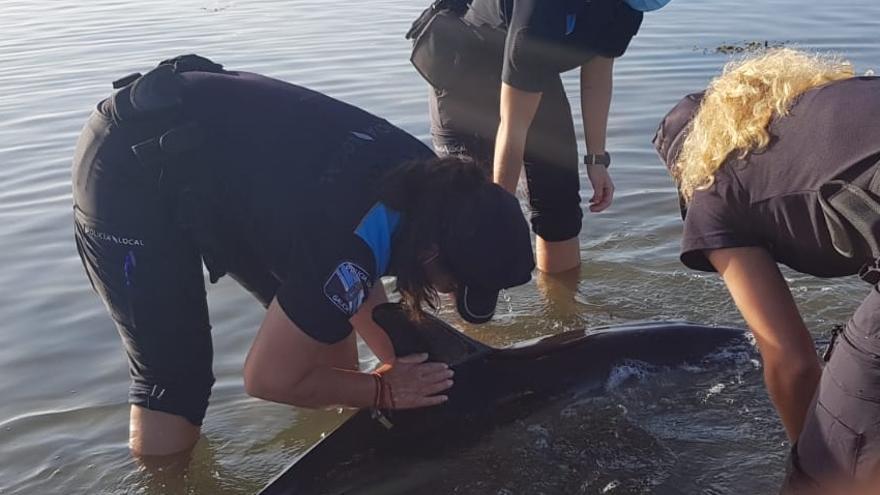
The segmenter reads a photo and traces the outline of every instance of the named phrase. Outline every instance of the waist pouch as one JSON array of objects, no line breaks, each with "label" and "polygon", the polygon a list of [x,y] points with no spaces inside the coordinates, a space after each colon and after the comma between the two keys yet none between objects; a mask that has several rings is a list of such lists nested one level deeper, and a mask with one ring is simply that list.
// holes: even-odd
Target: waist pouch
[{"label": "waist pouch", "polygon": [[[489,62],[486,55],[487,50],[491,51],[493,34],[497,31],[503,44],[503,33],[496,30],[474,26],[464,21],[455,10],[436,10],[432,7],[425,11],[414,24],[407,36],[413,39],[413,47],[410,60],[421,76],[434,88],[447,90],[467,86],[467,74],[477,71],[485,70],[485,63]],[[501,62],[499,57],[496,63]]]},{"label": "waist pouch", "polygon": [[131,146],[132,152],[143,167],[150,172],[161,188],[167,192],[176,210],[175,220],[180,228],[188,234],[200,252],[213,284],[225,274],[234,255],[224,240],[224,230],[218,212],[225,208],[215,201],[219,187],[210,168],[213,152],[204,130],[198,122],[186,119],[182,112],[183,105],[181,73],[193,71],[222,73],[222,66],[197,55],[185,55],[164,61],[145,74],[135,73],[114,81],[113,86],[117,91],[109,99],[114,118],[123,125],[155,124],[157,130],[155,136]]}]

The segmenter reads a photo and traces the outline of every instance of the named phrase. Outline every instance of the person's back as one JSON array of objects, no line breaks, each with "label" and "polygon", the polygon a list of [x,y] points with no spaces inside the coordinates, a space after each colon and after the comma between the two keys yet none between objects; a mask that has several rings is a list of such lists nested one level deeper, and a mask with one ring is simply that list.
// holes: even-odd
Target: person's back
[{"label": "person's back", "polygon": [[834,249],[818,197],[820,187],[834,179],[852,180],[880,159],[880,125],[872,125],[880,114],[880,77],[862,77],[842,80],[808,91],[799,97],[786,115],[774,119],[768,127],[770,142],[764,150],[749,153],[744,159],[733,154],[716,174],[714,184],[705,190],[695,193],[685,224],[682,259],[687,265],[704,269],[707,265],[701,251],[724,236],[736,238],[738,243],[749,242],[766,247],[777,260],[798,271],[818,276],[854,275],[865,261],[865,257],[844,257]]},{"label": "person's back", "polygon": [[185,113],[205,130],[209,138],[206,153],[209,157],[203,167],[205,179],[214,182],[220,224],[232,227],[228,232],[258,254],[274,273],[283,278],[291,257],[291,246],[300,241],[311,242],[320,235],[329,241],[352,232],[366,212],[377,202],[381,178],[391,168],[408,159],[425,159],[435,156],[425,145],[384,120],[358,108],[307,88],[257,74],[244,72],[183,72]]},{"label": "person's back", "polygon": [[[880,212],[880,126],[876,125],[880,101],[880,78],[855,78],[852,65],[839,59],[780,48],[727,66],[704,93],[688,95],[666,115],[655,138],[657,149],[677,183],[685,226],[680,259],[691,268],[718,272],[758,342],[767,388],[792,444],[789,469],[782,493],[828,493],[839,486],[854,493],[856,484],[871,486],[880,467],[880,386],[880,293],[876,289]],[[781,262],[800,272],[826,277],[858,274],[874,286],[844,327],[835,331],[824,355],[825,367],[820,367],[811,333],[801,317],[786,280],[776,264]]]}]

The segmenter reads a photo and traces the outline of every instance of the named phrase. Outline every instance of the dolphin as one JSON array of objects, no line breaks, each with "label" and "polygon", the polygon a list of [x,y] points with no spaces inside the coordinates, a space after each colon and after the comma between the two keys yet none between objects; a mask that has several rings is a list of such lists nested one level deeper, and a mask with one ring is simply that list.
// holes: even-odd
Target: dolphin
[{"label": "dolphin", "polygon": [[673,366],[698,363],[723,347],[747,344],[745,330],[738,328],[705,326],[686,322],[644,322],[571,331],[521,342],[505,348],[494,348],[473,339],[438,318],[428,315],[419,321],[412,321],[398,304],[386,303],[374,309],[373,318],[388,334],[398,356],[427,351],[430,360],[448,363],[455,372],[455,384],[446,394],[450,400],[439,406],[408,410],[382,411],[360,410],[295,459],[292,464],[261,491],[261,495],[345,494],[353,487],[331,487],[334,479],[331,473],[377,456],[404,460],[424,458],[425,452],[435,453],[468,446],[494,427],[525,417],[538,410],[551,399],[571,390],[581,393],[602,392],[614,367],[626,361],[640,361],[656,366]]}]

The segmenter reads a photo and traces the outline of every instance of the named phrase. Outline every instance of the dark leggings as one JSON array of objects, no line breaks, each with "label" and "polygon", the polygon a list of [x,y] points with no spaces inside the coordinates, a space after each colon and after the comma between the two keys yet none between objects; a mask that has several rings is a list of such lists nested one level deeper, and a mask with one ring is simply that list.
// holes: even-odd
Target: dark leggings
[{"label": "dark leggings", "polygon": [[[580,205],[577,144],[570,107],[561,80],[558,75],[543,93],[539,107],[528,133],[524,161],[530,203],[532,211],[531,220],[533,231],[547,241],[561,241],[576,237],[580,232],[583,212]],[[500,74],[491,71],[481,74],[471,74],[462,90],[430,90],[430,109],[433,144],[436,152],[440,155],[468,155],[491,171],[496,131],[499,123]]]},{"label": "dark leggings", "polygon": [[814,493],[828,493],[828,489],[846,489],[845,484],[851,481],[880,483],[880,293],[875,287],[857,310],[842,332],[834,341],[830,358],[823,371],[819,386],[797,443],[793,450],[788,476],[782,491],[787,494]]},{"label": "dark leggings", "polygon": [[[189,209],[183,206],[183,194],[137,160],[130,146],[167,131],[166,123],[146,121],[116,125],[113,110],[106,101],[90,118],[79,140],[73,170],[75,240],[81,260],[94,289],[101,297],[115,322],[129,361],[130,378],[129,403],[145,408],[182,416],[195,425],[202,424],[214,380],[212,369],[213,351],[202,266],[205,249],[197,242]],[[225,270],[267,306],[279,283],[237,237],[224,235],[220,238],[225,249],[230,253]]]}]

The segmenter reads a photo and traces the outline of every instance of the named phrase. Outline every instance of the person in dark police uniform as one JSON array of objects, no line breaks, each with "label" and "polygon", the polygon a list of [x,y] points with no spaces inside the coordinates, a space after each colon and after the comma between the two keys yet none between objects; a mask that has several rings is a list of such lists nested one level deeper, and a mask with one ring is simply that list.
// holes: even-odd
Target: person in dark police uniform
[{"label": "person in dark police uniform", "polygon": [[[529,281],[534,264],[528,227],[516,198],[492,182],[477,164],[458,158],[438,158],[424,144],[383,119],[312,90],[253,73],[232,71],[201,57],[190,55],[168,60],[144,75],[134,74],[113,83],[118,91],[98,104],[80,135],[73,166],[76,242],[85,270],[116,324],[130,363],[131,449],[138,455],[168,454],[189,449],[198,438],[213,382],[211,337],[203,274],[203,262],[213,282],[227,273],[255,295],[268,310],[243,366],[246,392],[271,401],[313,408],[334,406],[408,408],[441,404],[453,374],[444,363],[428,363],[426,354],[395,358],[387,336],[371,318],[371,309],[387,299],[379,277],[395,275],[403,303],[415,317],[441,293],[453,293],[462,318],[478,324],[492,318],[499,290]],[[386,365],[373,373],[359,372],[354,329]]]}]

